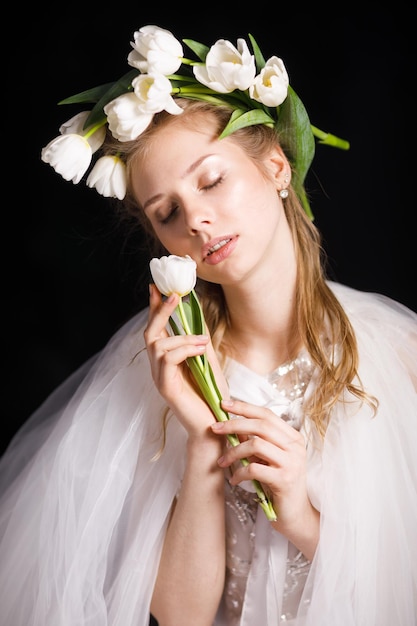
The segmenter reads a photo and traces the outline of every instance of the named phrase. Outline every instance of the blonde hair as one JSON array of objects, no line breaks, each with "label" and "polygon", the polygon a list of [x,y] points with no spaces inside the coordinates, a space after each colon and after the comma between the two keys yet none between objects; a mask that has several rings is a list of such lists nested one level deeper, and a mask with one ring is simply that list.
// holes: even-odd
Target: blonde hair
[{"label": "blonde hair", "polygon": [[[331,410],[338,401],[352,395],[361,402],[366,402],[376,411],[378,401],[364,390],[358,374],[358,349],[354,331],[344,310],[328,284],[325,268],[326,257],[322,245],[320,232],[305,212],[293,189],[289,186],[289,195],[284,204],[286,215],[292,234],[297,259],[296,315],[294,325],[318,370],[315,391],[305,402],[304,409],[322,437],[326,431]],[[177,102],[184,110],[184,114],[175,116],[163,112],[154,116],[150,126],[133,142],[118,143],[109,136],[105,149],[108,154],[118,154],[126,163],[129,182],[138,159],[143,161],[154,137],[163,129],[174,124],[185,125],[198,131],[204,126],[208,114],[216,121],[214,137],[218,137],[230,118],[231,110],[227,107],[179,98]],[[225,336],[229,323],[229,317],[223,291],[220,285],[199,280],[196,286],[215,349],[221,359],[225,358]],[[230,136],[267,176],[261,162],[273,148],[280,144],[290,160],[286,145],[281,145],[275,131],[264,125],[255,125],[238,130]],[[151,254],[158,255],[167,253],[158,242],[144,213],[130,191],[132,185],[128,184],[128,190],[123,206],[125,211],[142,225],[150,243],[155,243]]]}]

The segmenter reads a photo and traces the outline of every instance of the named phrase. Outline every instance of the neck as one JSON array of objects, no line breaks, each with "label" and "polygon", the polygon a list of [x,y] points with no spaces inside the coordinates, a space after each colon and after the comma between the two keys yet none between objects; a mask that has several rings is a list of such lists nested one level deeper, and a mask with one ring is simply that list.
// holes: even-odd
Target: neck
[{"label": "neck", "polygon": [[291,245],[291,254],[282,255],[279,263],[271,266],[270,271],[263,272],[262,277],[258,276],[243,285],[223,287],[230,317],[230,325],[225,337],[228,355],[261,374],[268,373],[285,361],[295,358],[301,347],[301,341],[296,328],[295,296],[297,275],[294,250]]}]

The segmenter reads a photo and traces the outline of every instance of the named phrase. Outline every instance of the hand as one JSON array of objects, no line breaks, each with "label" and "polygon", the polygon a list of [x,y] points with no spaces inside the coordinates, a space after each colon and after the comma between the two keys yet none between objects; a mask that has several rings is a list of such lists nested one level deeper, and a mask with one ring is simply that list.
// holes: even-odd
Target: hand
[{"label": "hand", "polygon": [[308,497],[306,483],[306,445],[303,435],[285,422],[282,418],[278,417],[269,409],[234,400],[222,402],[224,410],[243,417],[211,425],[213,432],[223,435],[235,433],[241,441],[239,445],[225,449],[224,455],[217,461],[224,469],[245,458],[250,461],[249,465],[238,465],[230,481],[233,486],[247,480],[257,480],[269,489],[270,495],[279,520],[273,526],[284,534],[307,554],[311,554],[310,547],[305,549],[305,538],[313,536],[313,553],[318,537],[318,513],[314,510]]},{"label": "hand", "polygon": [[208,335],[182,335],[170,336],[167,330],[170,316],[174,311],[179,301],[179,296],[174,294],[164,301],[155,285],[150,285],[150,301],[148,322],[144,335],[153,379],[159,391],[182,424],[190,434],[207,433],[207,429],[213,420],[213,413],[203,398],[186,363],[187,358],[203,354],[207,349],[210,354],[210,362],[215,361],[216,373],[219,369]]}]

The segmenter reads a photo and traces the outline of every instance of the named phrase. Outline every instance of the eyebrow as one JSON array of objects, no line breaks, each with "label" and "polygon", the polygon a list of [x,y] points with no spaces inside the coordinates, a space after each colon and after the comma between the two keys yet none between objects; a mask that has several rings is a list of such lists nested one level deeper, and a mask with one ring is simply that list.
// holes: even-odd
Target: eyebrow
[{"label": "eyebrow", "polygon": [[[214,153],[210,153],[200,157],[189,166],[185,171],[181,177],[182,180],[187,176],[193,172],[207,159],[214,155]],[[146,211],[147,208],[162,198],[164,194],[158,193],[153,196],[146,201],[143,205],[143,211]]]}]

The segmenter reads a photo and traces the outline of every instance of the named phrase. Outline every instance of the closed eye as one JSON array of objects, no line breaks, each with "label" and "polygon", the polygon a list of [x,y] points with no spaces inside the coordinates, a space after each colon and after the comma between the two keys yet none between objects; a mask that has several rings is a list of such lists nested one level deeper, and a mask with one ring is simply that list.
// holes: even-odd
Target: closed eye
[{"label": "closed eye", "polygon": [[[174,205],[166,217],[162,219],[160,219],[160,223],[164,225],[168,224],[176,215],[179,208],[179,205]],[[204,192],[209,191],[214,188],[221,184],[224,180],[222,175],[213,182],[202,187],[200,190]]]},{"label": "closed eye", "polygon": [[174,205],[176,206],[173,206],[168,215],[164,218],[160,220],[161,225],[162,224],[166,224],[170,222],[174,217],[178,209],[178,205]]},{"label": "closed eye", "polygon": [[214,188],[223,182],[223,177],[221,176],[218,178],[213,182],[202,187],[203,192],[204,191],[207,191],[213,188]]}]

